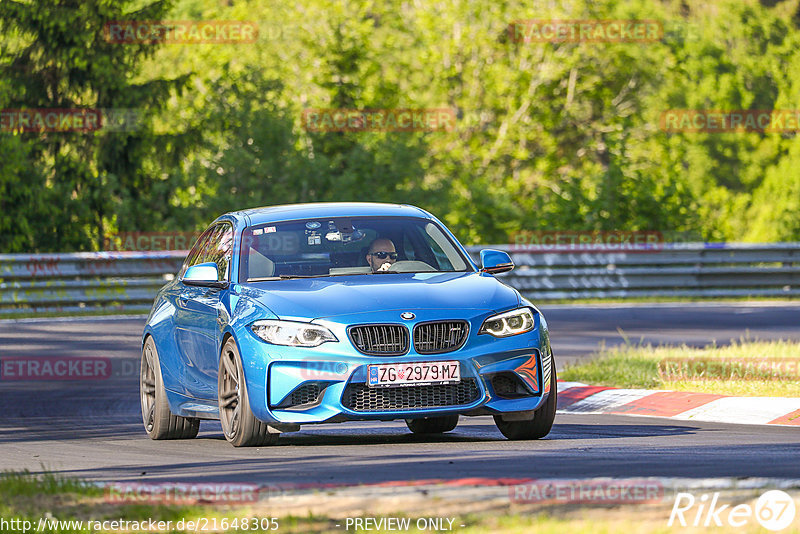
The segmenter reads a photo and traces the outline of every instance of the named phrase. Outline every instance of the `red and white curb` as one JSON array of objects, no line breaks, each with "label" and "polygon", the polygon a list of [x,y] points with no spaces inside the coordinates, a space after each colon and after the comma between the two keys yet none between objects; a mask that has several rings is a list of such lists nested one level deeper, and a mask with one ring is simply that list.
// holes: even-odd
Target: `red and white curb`
[{"label": "red and white curb", "polygon": [[702,393],[637,389],[622,389],[587,385],[582,383],[558,381],[558,414],[610,414],[663,417],[681,420],[743,424],[763,424],[787,426],[800,426],[800,398],[768,397],[739,397]]}]

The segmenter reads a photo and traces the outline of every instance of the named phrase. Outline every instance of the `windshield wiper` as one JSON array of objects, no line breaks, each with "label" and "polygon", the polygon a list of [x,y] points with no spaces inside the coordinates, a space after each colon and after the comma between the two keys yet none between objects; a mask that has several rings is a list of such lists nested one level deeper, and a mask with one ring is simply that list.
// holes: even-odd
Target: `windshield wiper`
[{"label": "windshield wiper", "polygon": [[246,282],[252,282],[271,281],[291,279],[314,278],[329,275],[278,275],[280,276],[264,277],[248,278]]},{"label": "windshield wiper", "polygon": [[273,281],[292,279],[303,279],[329,277],[351,276],[362,275],[374,275],[397,274],[412,274],[430,272],[447,272],[445,271],[375,271],[377,272],[355,273],[339,273],[331,274],[309,275],[283,275],[268,277],[247,278],[248,283],[252,282]]}]

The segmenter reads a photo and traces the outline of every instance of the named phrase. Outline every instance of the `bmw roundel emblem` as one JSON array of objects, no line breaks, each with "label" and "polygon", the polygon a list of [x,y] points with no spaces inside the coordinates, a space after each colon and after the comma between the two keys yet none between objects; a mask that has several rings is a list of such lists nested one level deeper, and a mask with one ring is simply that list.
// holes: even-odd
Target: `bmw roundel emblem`
[{"label": "bmw roundel emblem", "polygon": [[415,318],[416,317],[414,313],[410,312],[404,312],[400,315],[402,319],[407,320],[411,320]]}]

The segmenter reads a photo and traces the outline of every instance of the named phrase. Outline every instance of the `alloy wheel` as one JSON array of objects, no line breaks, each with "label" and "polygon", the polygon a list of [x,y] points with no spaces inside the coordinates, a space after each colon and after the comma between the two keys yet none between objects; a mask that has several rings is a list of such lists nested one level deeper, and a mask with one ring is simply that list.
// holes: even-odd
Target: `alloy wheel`
[{"label": "alloy wheel", "polygon": [[240,408],[241,404],[240,389],[240,377],[235,352],[226,348],[222,357],[222,365],[220,371],[220,417],[223,428],[229,439],[234,439],[238,432],[240,425]]},{"label": "alloy wheel", "polygon": [[147,343],[144,348],[140,372],[140,392],[142,408],[142,413],[145,414],[145,427],[148,432],[152,432],[155,424],[156,388],[155,364],[152,346]]}]

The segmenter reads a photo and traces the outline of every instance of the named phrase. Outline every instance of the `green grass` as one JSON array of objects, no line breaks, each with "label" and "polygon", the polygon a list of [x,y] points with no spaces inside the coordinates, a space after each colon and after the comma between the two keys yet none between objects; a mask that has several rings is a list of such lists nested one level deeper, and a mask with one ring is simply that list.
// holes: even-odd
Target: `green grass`
[{"label": "green grass", "polygon": [[[584,382],[594,385],[627,388],[666,389],[721,394],[726,395],[800,397],[800,343],[791,341],[751,341],[741,340],[725,346],[710,345],[704,348],[681,346],[624,345],[602,350],[589,361],[566,366],[558,375],[562,380]],[[783,372],[776,375],[769,372],[754,372],[753,364],[765,360],[785,360]],[[682,365],[690,371],[679,376],[665,371]]]},{"label": "green grass", "polygon": [[662,384],[658,375],[658,359],[652,357],[642,349],[637,349],[630,347],[625,347],[601,352],[598,356],[585,363],[567,365],[564,370],[559,373],[559,378],[568,381],[584,382],[589,384],[625,388],[659,388]]},{"label": "green grass", "polygon": [[[133,504],[114,505],[105,501],[103,488],[79,480],[55,475],[47,473],[36,475],[26,471],[20,472],[6,472],[0,475],[0,516],[6,520],[17,519],[30,521],[34,529],[42,517],[56,518],[60,520],[70,520],[97,521],[123,519],[138,521],[154,518],[176,522],[183,518],[208,517],[218,513],[201,506],[172,506],[160,504],[149,505]],[[92,532],[88,529],[62,528],[60,529],[44,529],[36,532],[50,532],[70,534]]]},{"label": "green grass", "polygon": [[60,477],[50,473],[35,476],[26,470],[21,472],[7,472],[0,475],[0,503],[7,503],[11,501],[24,500],[32,496],[51,495],[60,495],[66,493],[74,493],[89,496],[97,496],[102,495],[102,490],[95,486],[76,479]]}]

